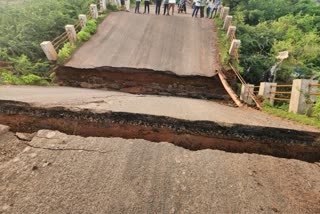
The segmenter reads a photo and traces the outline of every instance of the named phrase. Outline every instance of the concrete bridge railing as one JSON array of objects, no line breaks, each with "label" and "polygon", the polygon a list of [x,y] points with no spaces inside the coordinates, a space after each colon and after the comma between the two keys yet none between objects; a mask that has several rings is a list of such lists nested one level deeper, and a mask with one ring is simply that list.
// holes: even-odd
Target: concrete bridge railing
[{"label": "concrete bridge railing", "polygon": [[[227,38],[230,39],[231,43],[228,53],[229,53],[230,57],[234,59],[239,63],[239,59],[238,50],[240,47],[241,41],[237,39],[235,35],[236,31],[236,26],[232,26],[232,21],[233,17],[229,15],[230,8],[220,5],[218,8],[218,13],[219,17],[223,20],[223,28],[226,33]],[[235,68],[235,66],[233,66],[231,61],[230,60],[229,64],[231,68],[241,83],[242,84],[247,86],[247,84],[240,74]],[[262,107],[259,101],[256,97],[254,93],[252,93],[249,89],[248,93],[248,97],[250,97],[250,100],[255,102],[254,103],[256,104],[257,108],[261,109]],[[243,105],[236,95],[228,92],[229,94],[238,106],[240,107]]]},{"label": "concrete bridge railing", "polygon": [[[269,82],[261,82],[259,86],[255,86],[251,84],[243,84],[241,90],[240,99],[248,104],[252,104],[252,100],[249,95],[250,93],[254,93],[260,96],[269,101],[271,105],[274,105],[274,101],[277,100],[289,102],[289,111],[298,114],[305,114],[316,101],[316,96],[319,96],[320,94],[318,91],[320,85],[317,80],[303,79],[295,79],[292,84],[283,85],[275,83]],[[280,90],[278,89],[283,88]]]},{"label": "concrete bridge railing", "polygon": [[[58,58],[58,52],[59,48],[65,44],[65,43],[70,42],[70,44],[74,44],[77,40],[77,34],[80,30],[86,26],[87,20],[93,18],[93,19],[97,19],[99,15],[99,13],[98,8],[96,4],[91,4],[90,6],[87,14],[81,14],[78,16],[78,20],[74,25],[68,24],[65,27],[65,32],[61,34],[51,41],[45,41],[40,44],[40,45],[46,56],[49,61],[56,61]],[[100,8],[100,12],[104,12],[107,8],[107,4],[106,0],[100,0],[99,3]]]},{"label": "concrete bridge railing", "polygon": [[229,7],[225,7],[220,5],[218,9],[218,13],[221,20],[222,18],[223,24],[223,28],[226,32],[227,38],[230,39],[231,43],[231,45],[229,49],[229,55],[233,58],[237,60],[238,63],[239,61],[238,50],[240,47],[241,41],[235,38],[237,37],[235,36],[236,30],[236,26],[233,26],[232,23],[233,16],[229,15],[230,9]]}]

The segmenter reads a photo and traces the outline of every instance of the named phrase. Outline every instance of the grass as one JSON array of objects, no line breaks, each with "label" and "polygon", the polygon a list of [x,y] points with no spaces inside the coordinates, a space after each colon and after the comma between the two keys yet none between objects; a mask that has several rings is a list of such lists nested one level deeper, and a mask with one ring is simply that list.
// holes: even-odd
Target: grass
[{"label": "grass", "polygon": [[217,28],[218,36],[219,55],[220,62],[226,69],[230,68],[228,64],[228,62],[230,59],[230,57],[228,53],[229,49],[229,48],[231,44],[230,40],[226,37],[226,32],[222,29],[223,25],[223,21],[219,18],[217,16],[214,20]]},{"label": "grass", "polygon": [[262,111],[276,116],[294,121],[299,122],[306,125],[310,125],[316,127],[316,128],[320,128],[320,120],[316,117],[315,116],[309,117],[305,115],[296,114],[288,112],[286,109],[281,109],[274,107],[268,106],[264,106]]},{"label": "grass", "polygon": [[220,62],[224,67],[226,70],[230,70],[231,68],[229,65],[229,61],[231,61],[234,67],[241,73],[243,72],[243,69],[235,59],[231,59],[231,58],[228,52],[231,45],[231,41],[227,38],[226,33],[226,32],[223,28],[223,21],[218,17],[217,16],[214,20],[217,28],[218,35],[218,39],[219,55]]},{"label": "grass", "polygon": [[0,0],[0,5],[3,4],[4,5],[15,4],[20,3],[24,3],[24,0]]}]

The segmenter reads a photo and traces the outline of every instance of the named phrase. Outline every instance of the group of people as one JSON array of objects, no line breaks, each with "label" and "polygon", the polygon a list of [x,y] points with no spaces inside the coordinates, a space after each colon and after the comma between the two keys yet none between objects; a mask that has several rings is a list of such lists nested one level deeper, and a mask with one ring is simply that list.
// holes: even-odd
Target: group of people
[{"label": "group of people", "polygon": [[[174,14],[175,5],[178,4],[178,13],[187,12],[186,9],[186,0],[181,0],[178,2],[175,1],[177,0],[164,0],[163,4],[164,12],[163,10],[163,15],[170,15],[170,9],[171,11],[171,15],[175,15]],[[160,15],[160,11],[162,2],[162,0],[155,0],[156,10],[155,8],[155,13],[156,15]],[[144,0],[144,12],[142,13],[149,13],[150,11],[150,0]],[[136,13],[140,13],[140,6],[141,0],[136,0],[135,14]]]},{"label": "group of people", "polygon": [[199,9],[200,11],[200,17],[203,18],[204,16],[204,10],[205,6],[207,6],[206,11],[206,18],[212,18],[216,15],[219,5],[221,5],[221,0],[193,0],[193,10],[192,17],[197,17]]},{"label": "group of people", "polygon": [[[212,18],[216,15],[219,5],[221,5],[221,0],[193,0],[193,4],[192,6],[193,8],[192,17],[196,17],[198,16],[198,12],[200,9],[200,17],[203,18],[204,16],[204,10],[205,6],[207,6],[206,13],[206,17],[208,18]],[[187,12],[186,8],[187,0],[178,0],[178,2],[175,1],[177,0],[164,0],[163,5],[164,3],[164,8],[163,15],[169,15],[171,9],[172,13],[170,14],[174,15],[174,12],[175,4],[178,4],[178,13],[182,12],[186,13]],[[160,15],[160,10],[162,2],[162,0],[155,0],[156,10],[155,8],[155,13],[156,15]],[[150,10],[150,0],[144,0],[144,14],[147,13],[149,14]],[[140,6],[141,0],[136,0],[135,14],[136,13],[140,13]]]}]

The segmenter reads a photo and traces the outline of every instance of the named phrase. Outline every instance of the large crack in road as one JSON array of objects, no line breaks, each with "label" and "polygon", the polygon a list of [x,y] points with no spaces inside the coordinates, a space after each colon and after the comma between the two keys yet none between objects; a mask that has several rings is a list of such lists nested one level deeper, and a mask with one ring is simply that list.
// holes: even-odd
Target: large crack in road
[{"label": "large crack in road", "polygon": [[87,110],[72,110],[61,107],[36,107],[23,102],[1,101],[0,112],[0,123],[10,126],[13,131],[18,132],[35,132],[42,129],[58,130],[68,134],[85,136],[110,137],[119,137],[129,139],[143,139],[155,142],[169,142],[174,144],[191,150],[210,149],[217,149],[230,152],[243,153],[253,153],[269,155],[286,158],[293,158],[311,162],[320,161],[320,152],[319,133],[286,129],[235,124],[219,123],[211,121],[192,121],[161,116],[134,113],[120,112],[106,112],[100,113]]}]

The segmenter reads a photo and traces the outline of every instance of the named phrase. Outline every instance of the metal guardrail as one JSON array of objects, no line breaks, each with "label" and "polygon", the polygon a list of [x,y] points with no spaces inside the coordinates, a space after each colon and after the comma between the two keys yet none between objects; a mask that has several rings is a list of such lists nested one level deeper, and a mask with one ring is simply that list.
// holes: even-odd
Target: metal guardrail
[{"label": "metal guardrail", "polygon": [[74,26],[76,31],[76,33],[80,32],[82,28],[81,26],[81,22],[79,21],[77,21]]},{"label": "metal guardrail", "polygon": [[253,89],[252,93],[253,92],[254,93],[258,93],[259,91],[259,90],[255,90],[257,87],[259,89],[261,87],[259,86],[250,86],[248,87]]},{"label": "metal guardrail", "polygon": [[[63,33],[59,35],[51,41],[56,51],[58,51],[63,45],[69,41],[69,38],[67,32],[63,32]],[[78,20],[74,25],[76,32],[77,33],[81,31],[81,22]],[[92,13],[90,9],[89,10],[86,14],[88,20],[92,19]]]},{"label": "metal guardrail", "polygon": [[237,48],[233,51],[236,51],[234,53],[236,61],[238,62],[236,63],[239,63],[239,59],[238,48]]},{"label": "metal guardrail", "polygon": [[[278,95],[290,95],[291,97],[291,91],[270,91],[270,94],[274,94],[275,96]],[[271,100],[289,101],[290,101],[290,97],[270,97]],[[271,88],[292,88],[292,85],[272,85]]]},{"label": "metal guardrail", "polygon": [[[240,81],[243,85],[247,85],[247,84],[239,72],[239,71],[236,70],[233,65],[229,62],[229,64],[233,71],[236,75]],[[257,107],[257,108],[262,109],[262,105],[261,104],[257,98],[254,93],[249,90],[248,91],[249,93],[248,94],[252,99],[255,103]]]},{"label": "metal guardrail", "polygon": [[[313,92],[309,92],[309,95],[320,96],[320,92]],[[310,87],[314,86],[319,87],[320,85],[320,84],[309,84],[309,91],[310,91]]]},{"label": "metal guardrail", "polygon": [[52,39],[52,43],[56,51],[64,44],[69,40],[68,36],[66,32],[64,32],[53,40]]}]

